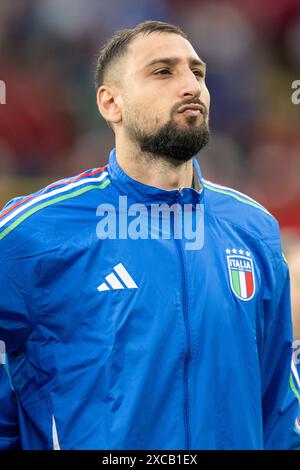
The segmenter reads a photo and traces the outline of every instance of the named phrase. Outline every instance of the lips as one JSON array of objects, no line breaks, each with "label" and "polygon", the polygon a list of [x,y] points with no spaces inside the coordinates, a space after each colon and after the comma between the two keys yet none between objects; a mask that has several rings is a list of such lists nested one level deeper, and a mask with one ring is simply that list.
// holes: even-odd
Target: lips
[{"label": "lips", "polygon": [[203,105],[199,104],[188,104],[182,106],[178,109],[178,113],[182,113],[189,110],[189,111],[193,111],[193,114],[197,114],[199,112],[203,115],[205,114],[205,110]]}]

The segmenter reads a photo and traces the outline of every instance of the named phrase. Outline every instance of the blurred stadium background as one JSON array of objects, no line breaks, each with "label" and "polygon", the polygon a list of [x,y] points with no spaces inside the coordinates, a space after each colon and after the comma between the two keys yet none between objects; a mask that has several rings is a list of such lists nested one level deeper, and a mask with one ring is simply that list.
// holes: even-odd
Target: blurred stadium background
[{"label": "blurred stadium background", "polygon": [[[294,0],[65,0],[0,0],[0,79],[6,83],[6,105],[0,105],[0,206],[13,196],[29,193],[54,180],[106,163],[109,151],[114,146],[113,133],[99,116],[96,105],[93,79],[95,60],[99,46],[117,29],[134,26],[145,19],[158,19],[178,24],[187,34],[199,54],[208,64],[208,85],[212,98],[211,123],[213,137],[209,148],[201,153],[200,161],[205,177],[221,184],[231,186],[255,198],[275,214],[292,244],[299,247],[300,211],[300,106],[292,103],[292,82],[300,79],[300,0]],[[300,277],[300,247],[298,249],[298,281]]]}]

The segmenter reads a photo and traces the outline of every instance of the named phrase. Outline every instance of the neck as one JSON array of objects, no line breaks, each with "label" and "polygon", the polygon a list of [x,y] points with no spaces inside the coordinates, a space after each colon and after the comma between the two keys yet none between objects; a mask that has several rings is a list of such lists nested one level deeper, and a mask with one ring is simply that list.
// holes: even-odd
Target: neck
[{"label": "neck", "polygon": [[144,184],[159,188],[159,189],[170,190],[192,186],[193,166],[192,160],[180,163],[166,160],[159,156],[151,155],[140,151],[135,144],[128,142],[127,141],[125,146],[116,141],[116,154],[117,162],[125,173],[132,178]]}]

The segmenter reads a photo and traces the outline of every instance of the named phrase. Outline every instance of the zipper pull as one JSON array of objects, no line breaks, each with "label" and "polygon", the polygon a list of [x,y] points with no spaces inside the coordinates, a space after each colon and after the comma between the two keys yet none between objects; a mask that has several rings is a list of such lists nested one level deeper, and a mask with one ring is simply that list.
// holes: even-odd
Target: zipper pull
[{"label": "zipper pull", "polygon": [[177,192],[176,201],[178,201],[182,197],[184,189],[185,188],[182,187],[178,188]]}]

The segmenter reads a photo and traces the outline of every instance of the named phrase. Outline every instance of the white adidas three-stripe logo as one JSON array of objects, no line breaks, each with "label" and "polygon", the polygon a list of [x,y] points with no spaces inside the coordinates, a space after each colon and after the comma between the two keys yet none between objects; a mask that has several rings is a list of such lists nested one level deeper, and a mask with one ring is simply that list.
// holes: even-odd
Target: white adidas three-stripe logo
[{"label": "white adidas three-stripe logo", "polygon": [[118,263],[113,269],[113,272],[105,277],[106,282],[104,282],[97,287],[97,289],[99,292],[111,290],[115,290],[127,288],[132,289],[136,289],[138,287],[122,263]]}]

